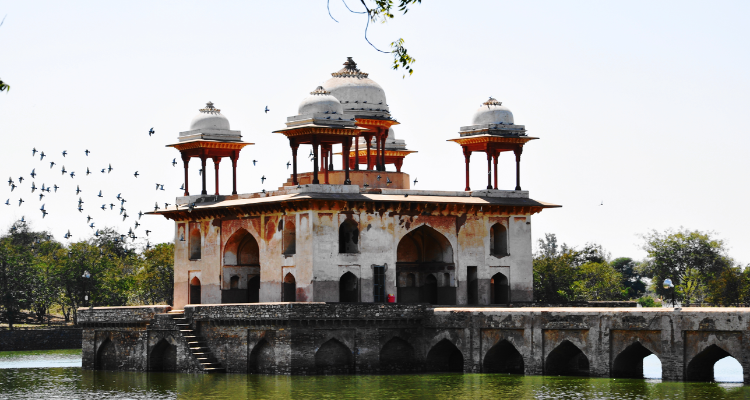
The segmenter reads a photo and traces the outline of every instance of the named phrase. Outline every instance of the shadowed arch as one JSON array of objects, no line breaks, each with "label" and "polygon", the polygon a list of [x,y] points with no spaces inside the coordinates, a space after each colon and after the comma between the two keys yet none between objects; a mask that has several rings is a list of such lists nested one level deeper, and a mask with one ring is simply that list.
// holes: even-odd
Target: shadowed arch
[{"label": "shadowed arch", "polygon": [[643,362],[644,358],[654,353],[641,344],[642,343],[636,341],[626,348],[619,354],[614,359],[611,371],[611,377],[616,378],[631,378],[640,379],[644,378],[643,371]]},{"label": "shadowed arch", "polygon": [[491,227],[490,232],[490,254],[499,257],[504,257],[508,255],[508,236],[506,227],[500,223],[496,223]]},{"label": "shadowed arch", "polygon": [[195,228],[191,229],[189,235],[190,259],[195,260],[201,259],[201,246],[202,248],[200,228],[199,230],[196,226]]},{"label": "shadowed arch", "polygon": [[491,304],[508,304],[510,299],[509,298],[509,283],[507,277],[501,273],[497,273],[493,275],[490,281],[491,291],[490,289],[491,300]]},{"label": "shadowed arch", "polygon": [[251,352],[248,361],[248,372],[262,374],[271,374],[275,372],[275,351],[273,346],[264,338],[257,343]]},{"label": "shadowed arch", "polygon": [[257,241],[253,235],[249,233],[246,229],[240,228],[228,239],[224,249],[224,265],[259,265],[259,246]]},{"label": "shadowed arch", "polygon": [[426,362],[426,367],[428,371],[435,372],[463,372],[463,366],[464,358],[460,350],[451,342],[447,339],[443,339],[430,349],[427,355]]},{"label": "shadowed arch", "polygon": [[[396,273],[398,278],[397,283],[397,302],[405,303],[456,304],[456,287],[449,284],[438,286],[437,276],[443,277],[445,273],[449,274],[454,267],[454,253],[450,241],[438,231],[427,225],[423,225],[416,228],[401,238],[397,247],[397,254]],[[415,285],[411,286],[412,281]]]},{"label": "shadowed arch", "polygon": [[190,288],[189,295],[189,304],[201,304],[201,283],[200,279],[196,276],[191,279],[189,283]]},{"label": "shadowed arch", "polygon": [[397,261],[402,262],[426,262],[453,263],[453,249],[448,239],[436,230],[426,225],[423,225],[410,232],[401,239],[397,248]]},{"label": "shadowed arch", "polygon": [[728,352],[717,345],[713,344],[699,353],[688,363],[686,373],[686,380],[691,381],[703,381],[707,382],[715,380],[714,371],[714,364],[718,361],[726,357],[730,357],[735,358]]},{"label": "shadowed arch", "polygon": [[336,339],[330,339],[322,345],[315,353],[315,361],[316,373],[321,374],[351,374],[353,371],[353,356],[348,347]]},{"label": "shadowed arch", "polygon": [[513,344],[506,340],[502,340],[493,346],[485,355],[483,365],[483,372],[488,373],[497,373],[524,374],[524,361],[522,356],[518,351]]},{"label": "shadowed arch", "polygon": [[95,369],[100,370],[114,370],[118,369],[118,366],[116,350],[114,343],[108,338],[102,342],[97,351],[96,356],[95,365]]},{"label": "shadowed arch", "polygon": [[357,302],[359,297],[358,283],[358,279],[352,272],[347,272],[341,276],[339,283],[339,302]]},{"label": "shadowed arch", "polygon": [[283,284],[283,290],[282,294],[284,302],[296,302],[296,279],[292,273],[287,273],[284,279]]},{"label": "shadowed arch", "polygon": [[416,361],[414,348],[406,341],[398,337],[392,337],[383,347],[380,351],[380,373],[402,373],[414,371],[418,369],[418,364]]},{"label": "shadowed arch", "polygon": [[359,250],[358,245],[359,235],[358,224],[349,216],[339,227],[339,253],[358,253]]},{"label": "shadowed arch", "polygon": [[545,364],[545,374],[550,375],[583,376],[589,376],[589,361],[585,354],[576,346],[568,340],[564,341],[548,354]]},{"label": "shadowed arch", "polygon": [[149,371],[159,371],[172,372],[176,371],[176,367],[177,363],[176,358],[176,347],[163,337],[154,347],[149,358]]}]

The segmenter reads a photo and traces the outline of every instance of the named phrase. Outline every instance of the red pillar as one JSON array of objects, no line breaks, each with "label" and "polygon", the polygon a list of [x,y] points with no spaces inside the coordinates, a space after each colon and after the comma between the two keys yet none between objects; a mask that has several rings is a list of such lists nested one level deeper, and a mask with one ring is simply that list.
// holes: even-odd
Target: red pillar
[{"label": "red pillar", "polygon": [[516,160],[516,185],[515,190],[518,191],[522,190],[520,184],[520,162],[522,151],[522,146],[518,146],[514,151],[515,156]]},{"label": "red pillar", "polygon": [[349,162],[351,143],[352,138],[347,136],[344,140],[342,148],[343,152],[344,159],[343,165],[345,169],[345,178],[344,185],[350,185],[351,183],[349,173]]},{"label": "red pillar", "polygon": [[237,167],[237,163],[239,155],[239,150],[235,151],[234,151],[230,157],[232,164],[233,185],[233,189],[232,194],[235,195],[237,194],[237,172],[236,174]]},{"label": "red pillar", "polygon": [[202,190],[201,194],[205,195],[207,194],[206,185],[206,177],[207,173],[206,168],[206,158],[205,154],[200,156],[201,161],[202,175]]},{"label": "red pillar", "polygon": [[294,142],[295,141],[290,141],[292,151],[293,159],[293,183],[294,185],[298,185],[297,169],[297,152],[299,145]]},{"label": "red pillar", "polygon": [[402,162],[403,164],[403,158],[397,158],[394,162],[394,164],[396,168],[397,172],[401,172]]},{"label": "red pillar", "polygon": [[464,147],[463,150],[465,156],[466,174],[466,184],[465,191],[470,191],[469,167],[470,163],[470,157],[472,152],[466,147]]},{"label": "red pillar", "polygon": [[219,193],[219,166],[221,159],[220,157],[214,157],[211,159],[213,159],[215,170],[215,193],[218,197]]},{"label": "red pillar", "polygon": [[494,189],[497,190],[498,188],[498,164],[499,152],[495,151],[493,155],[494,161]]},{"label": "red pillar", "polygon": [[188,184],[189,168],[188,163],[189,165],[190,157],[185,155],[186,154],[182,154],[182,158],[184,166],[184,172],[185,176],[184,185],[184,196],[189,196]]}]

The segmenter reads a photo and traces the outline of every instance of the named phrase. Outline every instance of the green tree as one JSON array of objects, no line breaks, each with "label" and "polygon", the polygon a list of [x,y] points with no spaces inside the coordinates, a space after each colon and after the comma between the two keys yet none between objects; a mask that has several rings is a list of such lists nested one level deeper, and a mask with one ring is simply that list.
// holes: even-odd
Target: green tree
[{"label": "green tree", "polygon": [[35,241],[34,234],[25,222],[16,222],[11,227],[7,235],[0,237],[0,310],[4,319],[8,322],[10,330],[18,321],[21,310],[29,305],[31,301],[34,276],[32,265],[33,261],[31,246]]},{"label": "green tree", "polygon": [[137,298],[140,304],[173,304],[174,282],[174,243],[161,243],[150,249],[143,250],[141,262],[135,277]]},{"label": "green tree", "polygon": [[625,257],[621,257],[613,260],[610,264],[614,269],[622,275],[622,284],[626,289],[630,298],[635,298],[639,297],[646,292],[646,285],[643,281],[638,269],[638,263],[631,258]]},{"label": "green tree", "polygon": [[743,297],[743,292],[747,292],[747,276],[740,267],[732,267],[724,270],[711,279],[708,284],[708,298],[709,302],[726,306],[740,302]]},{"label": "green tree", "polygon": [[676,290],[682,294],[682,296],[687,303],[695,302],[702,303],[706,296],[706,289],[703,278],[697,270],[693,268],[688,268],[681,283],[676,286]]},{"label": "green tree", "polygon": [[576,280],[573,284],[573,291],[576,300],[583,301],[608,301],[621,300],[623,295],[622,274],[616,270],[606,262],[589,262],[578,267],[576,271]]}]

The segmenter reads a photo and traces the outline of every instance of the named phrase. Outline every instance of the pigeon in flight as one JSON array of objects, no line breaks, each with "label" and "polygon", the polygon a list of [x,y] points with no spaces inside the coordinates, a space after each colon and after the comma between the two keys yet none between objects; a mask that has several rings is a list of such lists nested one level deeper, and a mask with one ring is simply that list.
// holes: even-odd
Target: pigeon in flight
[{"label": "pigeon in flight", "polygon": [[5,203],[5,205],[8,205],[9,207],[10,203],[8,198]]},{"label": "pigeon in flight", "polygon": [[137,170],[134,174],[134,175],[136,178],[140,175],[139,174]]},{"label": "pigeon in flight", "polygon": [[180,188],[180,190],[184,190],[184,183],[183,183]]},{"label": "pigeon in flight", "polygon": [[52,169],[56,163],[52,161],[50,163],[50,169]]},{"label": "pigeon in flight", "polygon": [[266,114],[270,111],[268,107],[269,106],[266,106],[264,111],[265,111]]},{"label": "pigeon in flight", "polygon": [[160,184],[158,183],[156,183],[156,187],[155,190],[159,190]]},{"label": "pigeon in flight", "polygon": [[387,185],[391,184],[392,182],[388,176],[387,178],[387,182],[386,180]]},{"label": "pigeon in flight", "polygon": [[71,179],[72,178],[76,177],[75,176],[75,172],[70,172]]},{"label": "pigeon in flight", "polygon": [[65,149],[62,153],[62,154],[64,158],[67,154],[67,152]]},{"label": "pigeon in flight", "polygon": [[106,211],[106,204],[103,204],[101,208],[101,209]]},{"label": "pigeon in flight", "polygon": [[378,182],[380,180],[381,178],[381,177],[379,174],[377,177]]},{"label": "pigeon in flight", "polygon": [[123,216],[123,221],[124,223],[125,219],[129,217],[129,216],[126,211]]},{"label": "pigeon in flight", "polygon": [[11,184],[11,193],[17,186],[15,184]]},{"label": "pigeon in flight", "polygon": [[171,203],[164,203],[164,209],[166,210],[170,204]]},{"label": "pigeon in flight", "polygon": [[18,178],[19,182],[20,185],[24,179],[22,176]]},{"label": "pigeon in flight", "polygon": [[308,158],[312,158],[314,157],[314,153],[313,150],[311,150],[309,155]]},{"label": "pigeon in flight", "polygon": [[101,171],[101,173],[105,173],[106,168],[103,168]]},{"label": "pigeon in flight", "polygon": [[31,191],[33,194],[34,192],[37,188],[35,186],[34,182],[32,182]]},{"label": "pigeon in flight", "polygon": [[202,167],[200,170],[199,168],[199,176],[202,176],[203,171]]},{"label": "pigeon in flight", "polygon": [[154,211],[160,210],[159,209],[158,202],[156,202],[155,205]]},{"label": "pigeon in flight", "polygon": [[64,236],[65,239],[68,239],[72,237],[72,236],[69,230],[68,230],[66,234]]},{"label": "pigeon in flight", "polygon": [[98,196],[98,197],[102,198],[103,197],[102,192],[100,189]]},{"label": "pigeon in flight", "polygon": [[137,229],[141,224],[137,221],[135,223],[135,229]]},{"label": "pigeon in flight", "polygon": [[34,168],[31,173],[30,175],[32,176],[32,179],[35,179],[36,174],[35,172],[35,168]]},{"label": "pigeon in flight", "polygon": [[112,210],[115,205],[111,203],[108,205],[110,206],[110,210]]},{"label": "pigeon in flight", "polygon": [[[100,236],[98,228],[95,232],[94,236],[97,237],[99,237]],[[100,257],[102,254],[102,252],[100,248]]]},{"label": "pigeon in flight", "polygon": [[[188,211],[191,213],[195,207],[195,202],[193,202],[188,205]],[[184,239],[181,239],[181,241],[184,241]]]},{"label": "pigeon in flight", "polygon": [[147,230],[145,231],[147,236],[148,236],[151,231],[149,230]]},{"label": "pigeon in flight", "polygon": [[36,156],[35,155],[38,151],[37,152],[36,148],[33,148],[32,151],[32,156]]},{"label": "pigeon in flight", "polygon": [[261,179],[263,185],[264,182],[267,178],[263,175]]},{"label": "pigeon in flight", "polygon": [[54,188],[54,189],[56,193],[59,188],[55,183]]},{"label": "pigeon in flight", "polygon": [[40,154],[40,161],[43,160],[44,157],[46,156],[44,152],[42,151]]},{"label": "pigeon in flight", "polygon": [[121,193],[117,193],[119,194],[115,197],[119,200],[123,197],[121,197]]},{"label": "pigeon in flight", "polygon": [[143,214],[142,211],[139,211],[138,216],[139,220],[141,218]]},{"label": "pigeon in flight", "polygon": [[110,163],[109,166],[107,170],[108,170],[108,173],[110,173],[113,169]]},{"label": "pigeon in flight", "polygon": [[78,204],[79,206],[85,202],[79,197]]},{"label": "pigeon in flight", "polygon": [[289,168],[291,164],[292,163],[288,161],[286,165],[287,167],[288,170]]},{"label": "pigeon in flight", "polygon": [[122,215],[126,210],[122,205],[120,208],[120,213],[118,214]]},{"label": "pigeon in flight", "polygon": [[94,229],[94,227],[95,223],[92,223],[88,226],[92,229]]},{"label": "pigeon in flight", "polygon": [[88,156],[90,152],[87,148],[85,151],[86,156]]},{"label": "pigeon in flight", "polygon": [[164,185],[163,184],[159,186],[161,187],[158,189],[164,191],[165,189],[164,190]]},{"label": "pigeon in flight", "polygon": [[40,193],[39,196],[39,201],[41,201],[45,195],[42,193]]},{"label": "pigeon in flight", "polygon": [[91,174],[91,173],[88,167],[87,166],[86,175],[87,176]]},{"label": "pigeon in flight", "polygon": [[79,185],[77,185],[76,194],[77,195],[79,195],[80,192],[82,192],[82,190],[80,190]]},{"label": "pigeon in flight", "polygon": [[14,182],[12,178],[13,177],[9,177],[9,178],[8,182],[9,186],[13,184]]},{"label": "pigeon in flight", "polygon": [[122,206],[124,206],[124,202],[128,201],[123,197],[123,198],[120,199],[121,205]]},{"label": "pigeon in flight", "polygon": [[253,166],[256,166],[257,160],[253,160],[252,163],[253,161]]},{"label": "pigeon in flight", "polygon": [[64,175],[67,173],[67,172],[64,166],[63,166],[61,171],[63,176]]},{"label": "pigeon in flight", "polygon": [[151,135],[155,134],[154,128],[152,128],[154,127],[150,128],[149,133],[148,131],[149,136],[153,136]]},{"label": "pigeon in flight", "polygon": [[415,180],[413,182],[414,185],[417,186],[415,185],[419,182],[418,181],[415,177]]},{"label": "pigeon in flight", "polygon": [[176,159],[177,158],[173,159],[172,163],[173,167],[176,166],[177,162],[176,163]]},{"label": "pigeon in flight", "polygon": [[79,213],[82,213],[83,209],[81,205],[79,205],[78,208]]},{"label": "pigeon in flight", "polygon": [[87,223],[91,221],[93,218],[89,216],[87,216]]}]

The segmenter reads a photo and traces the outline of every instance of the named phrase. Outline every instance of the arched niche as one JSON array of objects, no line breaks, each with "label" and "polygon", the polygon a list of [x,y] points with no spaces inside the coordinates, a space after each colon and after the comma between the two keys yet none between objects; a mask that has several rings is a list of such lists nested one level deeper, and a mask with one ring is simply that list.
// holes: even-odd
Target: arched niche
[{"label": "arched niche", "polygon": [[189,285],[189,304],[201,304],[201,280],[196,276],[190,280]]},{"label": "arched niche", "polygon": [[456,304],[456,287],[452,283],[441,285],[436,284],[455,268],[453,248],[449,240],[438,231],[427,225],[422,225],[402,237],[397,247],[397,261],[396,265],[397,283],[397,301],[401,303],[420,303],[443,304],[447,305]]},{"label": "arched niche", "polygon": [[576,346],[568,340],[564,340],[563,342],[550,352],[545,361],[544,370],[546,375],[586,376],[589,376],[590,363],[586,355]]},{"label": "arched niche", "polygon": [[490,286],[491,304],[508,304],[510,300],[510,296],[509,283],[508,279],[503,273],[497,273],[493,275],[490,281]]},{"label": "arched niche", "polygon": [[431,372],[463,372],[463,368],[464,358],[461,352],[452,342],[447,339],[443,339],[432,347],[427,354],[426,363],[427,370]]},{"label": "arched niche", "polygon": [[202,245],[201,234],[198,223],[193,227],[191,223],[191,229],[189,234],[189,238],[190,260],[197,260],[201,259],[201,251]]},{"label": "arched niche", "polygon": [[274,373],[276,364],[274,347],[264,338],[257,343],[252,350],[248,360],[248,372],[260,374],[270,374]]},{"label": "arched niche", "polygon": [[177,370],[176,346],[170,343],[166,338],[162,338],[152,349],[149,359],[149,371],[156,371],[173,372]]},{"label": "arched niche", "polygon": [[504,257],[509,255],[508,246],[508,231],[506,227],[501,223],[496,223],[491,227],[490,232],[490,254],[496,257]]},{"label": "arched niche", "polygon": [[96,355],[95,364],[95,369],[100,370],[114,370],[118,369],[119,365],[119,361],[117,355],[115,344],[108,338],[105,338],[98,348]]},{"label": "arched niche", "polygon": [[228,240],[224,248],[224,265],[233,266],[258,266],[260,263],[259,250],[259,246],[257,241],[253,235],[243,228],[239,228]]},{"label": "arched niche", "polygon": [[523,357],[513,344],[506,340],[502,340],[489,349],[485,355],[482,366],[483,372],[488,373],[524,374],[524,362]]},{"label": "arched niche", "polygon": [[345,219],[339,227],[339,253],[359,253],[359,231],[357,222],[350,218]]},{"label": "arched niche", "polygon": [[350,303],[359,301],[359,290],[358,279],[352,272],[347,272],[341,276],[339,283],[339,302]]},{"label": "arched niche", "polygon": [[418,363],[416,360],[414,348],[404,339],[397,337],[393,337],[381,348],[379,355],[379,369],[380,373],[401,373],[412,372],[418,370]]},{"label": "arched niche", "polygon": [[284,278],[282,286],[283,286],[282,293],[282,301],[287,302],[296,302],[296,279],[292,273],[287,273]]},{"label": "arched niche", "polygon": [[353,356],[348,347],[336,339],[331,339],[321,345],[315,354],[315,361],[316,373],[321,374],[351,374],[353,371]]}]

